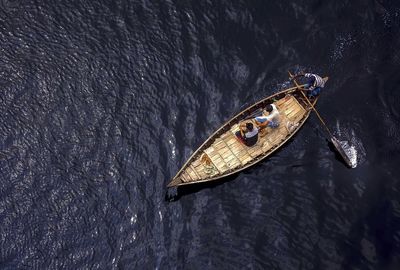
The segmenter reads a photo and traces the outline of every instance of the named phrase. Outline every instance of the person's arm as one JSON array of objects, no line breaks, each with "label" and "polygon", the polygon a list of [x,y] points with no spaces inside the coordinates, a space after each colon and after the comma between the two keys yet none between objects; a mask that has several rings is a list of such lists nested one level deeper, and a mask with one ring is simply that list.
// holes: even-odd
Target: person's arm
[{"label": "person's arm", "polygon": [[244,137],[245,139],[243,128],[244,130],[245,124],[244,123],[240,123],[239,127],[240,133],[243,139]]},{"label": "person's arm", "polygon": [[243,129],[241,127],[240,132],[241,136],[244,140],[245,138],[245,137]]},{"label": "person's arm", "polygon": [[264,127],[268,125],[269,121],[267,120],[263,122],[260,122],[256,121],[256,124],[260,127]]},{"label": "person's arm", "polygon": [[291,81],[299,77],[301,77],[305,75],[305,73],[299,73],[290,78]]}]

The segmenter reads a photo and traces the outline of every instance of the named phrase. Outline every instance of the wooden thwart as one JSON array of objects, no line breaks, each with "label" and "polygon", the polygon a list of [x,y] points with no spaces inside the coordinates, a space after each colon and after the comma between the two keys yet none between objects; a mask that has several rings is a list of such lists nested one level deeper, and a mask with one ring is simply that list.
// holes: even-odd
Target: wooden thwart
[{"label": "wooden thwart", "polygon": [[[235,116],[225,124],[211,136],[197,149],[183,166],[168,186],[170,187],[208,181],[212,181],[220,178],[240,171],[258,162],[269,155],[281,146],[293,136],[301,127],[306,119],[309,117],[310,111],[302,100],[299,102],[298,98],[303,98],[296,87],[292,87],[264,99],[249,107]],[[246,146],[237,139],[234,133],[239,130],[239,123],[247,117],[260,114],[262,113],[260,109],[271,103],[275,104],[280,113],[280,125],[276,128],[265,128],[265,136],[259,135],[258,141],[255,146],[250,147]],[[251,117],[245,120],[255,122]],[[202,155],[207,155],[202,162]]]},{"label": "wooden thwart", "polygon": [[[306,111],[293,96],[286,96],[286,97],[276,102],[277,107],[280,112],[280,126],[276,128],[265,128],[266,136],[259,136],[259,140],[255,146],[248,147],[239,142],[234,133],[238,129],[238,125],[233,125],[232,129],[227,131],[214,141],[211,147],[205,150],[208,156],[219,173],[223,173],[234,168],[245,165],[255,158],[267,152],[276,147],[290,135],[290,132],[287,127],[288,121],[297,121],[305,115]],[[184,181],[188,182],[203,178],[208,175],[204,171],[204,165],[198,160],[197,160],[184,171],[187,172],[183,175]]]}]

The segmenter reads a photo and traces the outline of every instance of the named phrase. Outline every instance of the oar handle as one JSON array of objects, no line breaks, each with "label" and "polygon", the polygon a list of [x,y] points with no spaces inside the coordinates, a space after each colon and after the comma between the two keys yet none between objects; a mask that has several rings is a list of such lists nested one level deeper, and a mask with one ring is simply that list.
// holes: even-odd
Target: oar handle
[{"label": "oar handle", "polygon": [[300,91],[303,96],[309,105],[313,110],[314,111],[321,122],[330,136],[331,137],[333,137],[332,133],[330,131],[325,122],[322,118],[319,113],[312,104],[304,93],[305,92],[301,91],[301,86],[299,85],[293,75],[288,70],[289,75],[293,80],[297,88],[300,89]]}]

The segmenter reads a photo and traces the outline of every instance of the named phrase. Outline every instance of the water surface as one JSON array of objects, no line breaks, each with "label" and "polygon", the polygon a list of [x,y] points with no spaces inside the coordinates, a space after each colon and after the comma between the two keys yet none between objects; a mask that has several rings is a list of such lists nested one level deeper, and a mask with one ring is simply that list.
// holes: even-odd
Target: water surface
[{"label": "water surface", "polygon": [[[82,2],[27,1],[19,2],[5,0],[0,2],[0,169],[0,268],[5,269],[400,269],[399,124],[400,5],[395,1],[335,1],[328,3],[317,1],[216,1],[108,1]],[[221,183],[185,190],[176,202],[165,202],[166,185],[196,148],[225,121],[248,105],[288,85],[287,70],[313,72],[331,77],[317,107],[337,136],[353,145],[357,151],[357,169],[348,169],[331,151],[315,116],[311,117],[299,133],[281,150],[263,162]]]}]

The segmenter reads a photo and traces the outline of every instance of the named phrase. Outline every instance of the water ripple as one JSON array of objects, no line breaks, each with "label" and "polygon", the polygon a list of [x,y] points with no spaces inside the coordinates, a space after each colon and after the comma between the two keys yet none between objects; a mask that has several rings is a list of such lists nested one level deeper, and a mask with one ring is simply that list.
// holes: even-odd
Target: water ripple
[{"label": "water ripple", "polygon": [[[1,86],[0,103],[0,263],[2,269],[188,269],[331,269],[348,268],[395,269],[398,258],[400,236],[397,224],[400,215],[398,193],[399,100],[395,70],[399,62],[397,26],[400,18],[398,8],[389,3],[334,3],[319,5],[301,5],[297,3],[197,2],[165,2],[127,1],[74,3],[21,2],[0,0],[1,23],[0,28],[0,82]],[[287,145],[259,164],[222,182],[189,191],[176,202],[167,203],[164,198],[166,184],[195,149],[226,120],[251,103],[289,85],[286,70],[326,73],[331,78],[318,104],[319,109],[338,136],[348,141],[357,151],[357,169],[349,170],[334,157],[314,116]]]}]

